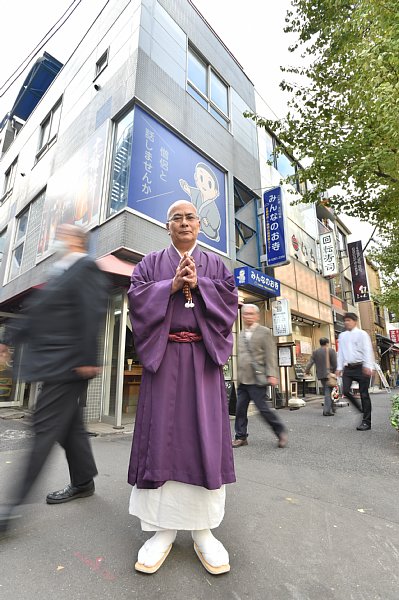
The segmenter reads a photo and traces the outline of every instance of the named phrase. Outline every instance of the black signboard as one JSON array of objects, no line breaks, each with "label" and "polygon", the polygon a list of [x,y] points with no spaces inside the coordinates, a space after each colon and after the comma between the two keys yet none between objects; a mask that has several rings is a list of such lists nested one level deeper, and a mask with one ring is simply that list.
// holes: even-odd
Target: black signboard
[{"label": "black signboard", "polygon": [[348,243],[348,249],[352,278],[352,282],[355,302],[361,302],[370,300],[367,277],[363,252],[362,247],[362,243],[359,239],[359,241]]},{"label": "black signboard", "polygon": [[295,364],[294,367],[295,372],[295,376],[296,380],[303,380],[305,376],[305,371],[303,366],[299,364]]}]

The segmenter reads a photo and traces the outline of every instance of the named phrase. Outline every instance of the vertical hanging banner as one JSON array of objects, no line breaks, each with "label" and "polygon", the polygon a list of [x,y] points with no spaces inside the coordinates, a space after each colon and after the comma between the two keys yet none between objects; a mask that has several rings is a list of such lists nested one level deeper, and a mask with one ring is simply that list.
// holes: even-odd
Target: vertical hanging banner
[{"label": "vertical hanging banner", "polygon": [[272,267],[282,265],[289,263],[287,244],[287,234],[285,224],[283,200],[281,187],[277,187],[265,192],[263,196],[264,202],[265,242],[266,240],[266,261],[267,265]]},{"label": "vertical hanging banner", "polygon": [[352,278],[352,282],[355,302],[361,302],[370,300],[370,297],[368,285],[367,276],[362,248],[362,242],[359,240],[355,242],[348,243],[348,250],[351,270]]},{"label": "vertical hanging banner", "polygon": [[321,234],[319,238],[322,263],[323,277],[332,277],[338,274],[339,270],[336,252],[336,246],[335,237],[333,232],[327,232]]}]

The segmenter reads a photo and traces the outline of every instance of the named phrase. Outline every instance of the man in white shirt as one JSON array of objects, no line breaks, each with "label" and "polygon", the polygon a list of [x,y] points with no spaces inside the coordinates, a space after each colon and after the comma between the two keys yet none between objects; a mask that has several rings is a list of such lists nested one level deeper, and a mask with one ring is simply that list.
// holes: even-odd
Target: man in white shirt
[{"label": "man in white shirt", "polygon": [[[354,313],[346,313],[344,316],[345,331],[340,334],[339,338],[337,368],[337,377],[342,375],[343,383],[343,393],[356,408],[363,413],[362,423],[356,429],[360,431],[371,430],[371,402],[368,390],[375,363],[374,354],[370,338],[366,331],[360,330],[357,326],[358,316]],[[357,381],[359,385],[359,390],[361,398],[361,406],[350,390],[353,381]]]}]

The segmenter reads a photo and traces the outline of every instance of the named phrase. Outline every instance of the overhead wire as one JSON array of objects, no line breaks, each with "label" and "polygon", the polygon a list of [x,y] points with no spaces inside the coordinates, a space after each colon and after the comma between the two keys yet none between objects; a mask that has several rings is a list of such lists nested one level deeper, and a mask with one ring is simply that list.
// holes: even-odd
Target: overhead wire
[{"label": "overhead wire", "polygon": [[[35,47],[20,64],[2,85],[0,85],[0,98],[3,97],[10,88],[22,74],[26,67],[37,55],[62,27],[69,19],[81,3],[83,0],[73,0],[61,17],[59,18]],[[8,87],[3,91],[4,86]],[[57,26],[61,21],[61,25]],[[67,15],[65,19],[65,15]]]}]

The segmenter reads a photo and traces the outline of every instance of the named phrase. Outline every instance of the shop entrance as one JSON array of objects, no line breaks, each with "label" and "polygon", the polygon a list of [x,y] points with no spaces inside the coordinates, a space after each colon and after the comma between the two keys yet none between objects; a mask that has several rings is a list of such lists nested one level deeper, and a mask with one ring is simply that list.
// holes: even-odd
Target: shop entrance
[{"label": "shop entrance", "polygon": [[[10,358],[5,365],[0,365],[0,408],[13,407],[30,407],[31,385],[21,381],[18,376],[18,372],[15,372],[13,362],[14,348],[10,346]],[[22,317],[12,313],[0,313],[0,336],[4,331],[7,319],[12,318],[17,319]],[[23,347],[19,350],[23,353]]]},{"label": "shop entrance", "polygon": [[135,416],[142,371],[134,346],[131,324],[129,317],[127,295],[124,290],[120,290],[111,296],[105,336],[105,351],[103,386],[101,414],[101,421],[111,423],[116,427],[121,427],[126,423],[132,422]]}]

